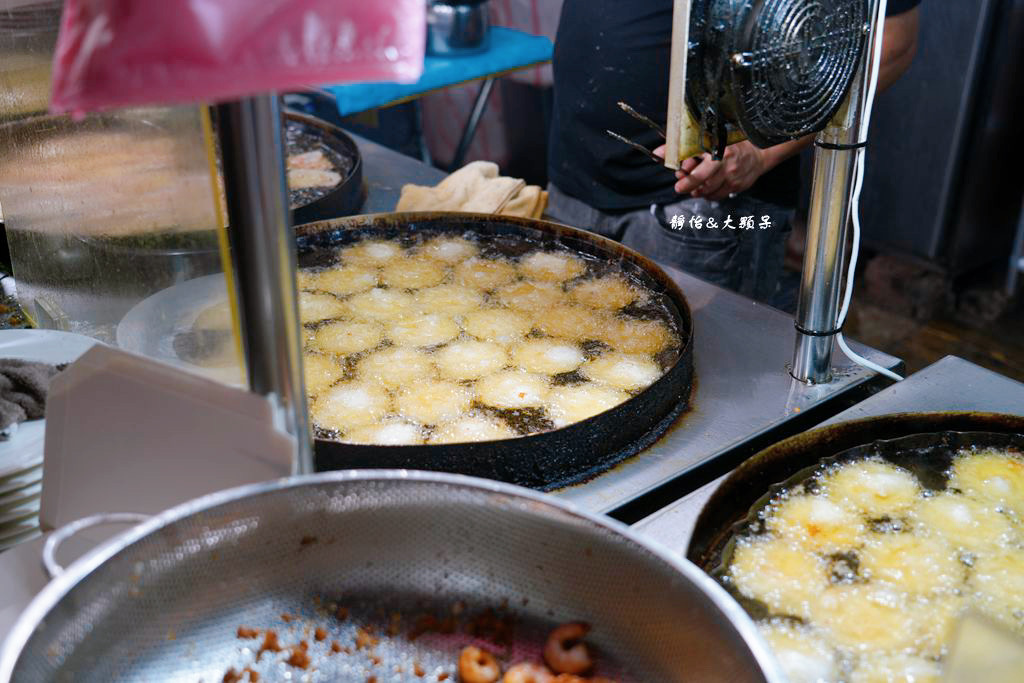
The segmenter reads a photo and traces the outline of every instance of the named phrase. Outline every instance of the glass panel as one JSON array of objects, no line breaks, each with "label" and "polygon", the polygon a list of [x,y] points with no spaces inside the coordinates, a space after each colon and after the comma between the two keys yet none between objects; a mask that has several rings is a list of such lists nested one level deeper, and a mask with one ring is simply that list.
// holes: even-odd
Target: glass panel
[{"label": "glass panel", "polygon": [[60,6],[59,1],[0,0],[0,197],[20,304],[39,327],[77,332],[237,384],[243,378],[218,241],[224,230],[212,188],[204,108],[195,106],[122,110],[76,118],[46,114],[51,60]]}]

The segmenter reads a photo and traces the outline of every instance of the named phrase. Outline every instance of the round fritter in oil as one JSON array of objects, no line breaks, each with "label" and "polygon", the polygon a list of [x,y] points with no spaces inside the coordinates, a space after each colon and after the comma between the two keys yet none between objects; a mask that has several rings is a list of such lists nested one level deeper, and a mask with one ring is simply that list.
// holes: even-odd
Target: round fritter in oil
[{"label": "round fritter in oil", "polygon": [[463,319],[463,326],[467,333],[483,341],[489,341],[506,344],[519,340],[529,333],[532,327],[530,319],[520,313],[506,309],[483,309],[466,314]]},{"label": "round fritter in oil", "polygon": [[451,420],[468,411],[473,397],[472,389],[453,382],[440,381],[419,382],[400,390],[396,396],[396,407],[399,414],[417,421],[423,424],[434,425]]},{"label": "round fritter in oil", "polygon": [[839,665],[834,648],[812,628],[786,620],[774,619],[759,625],[759,630],[771,648],[790,683],[818,683],[839,680]]},{"label": "round fritter in oil", "polygon": [[493,290],[514,280],[517,276],[516,267],[507,261],[474,257],[458,264],[454,270],[454,278],[456,283],[484,291]]},{"label": "round fritter in oil", "polygon": [[530,339],[515,345],[511,350],[513,363],[521,368],[530,372],[552,375],[571,372],[579,367],[585,360],[583,353],[577,345],[550,339]]},{"label": "round fritter in oil", "polygon": [[436,427],[429,441],[438,444],[501,440],[517,437],[516,433],[504,423],[492,418],[478,414],[474,412],[455,420]]},{"label": "round fritter in oil", "polygon": [[823,480],[829,499],[836,503],[873,517],[892,516],[903,514],[915,504],[921,493],[921,488],[914,476],[906,470],[880,460],[865,460],[840,467]]},{"label": "round fritter in oil", "polygon": [[347,311],[346,304],[334,296],[329,294],[301,292],[299,296],[299,308],[301,323],[314,323],[329,319],[340,317]]},{"label": "round fritter in oil", "polygon": [[406,318],[392,323],[388,331],[389,338],[396,344],[404,346],[430,347],[447,342],[458,336],[462,332],[452,318],[441,314],[425,314]]},{"label": "round fritter in oil", "polygon": [[669,346],[674,340],[674,335],[665,323],[655,320],[641,320],[634,318],[614,317],[607,321],[598,334],[598,339],[605,342],[615,350],[624,353],[656,355]]},{"label": "round fritter in oil", "polygon": [[439,350],[433,355],[442,376],[452,380],[475,380],[498,371],[505,367],[509,361],[508,352],[503,345],[473,340],[452,342]]},{"label": "round fritter in oil", "polygon": [[344,355],[352,354],[371,349],[379,345],[384,340],[384,327],[376,321],[339,321],[325,324],[317,328],[310,342],[310,346],[313,350],[331,354]]},{"label": "round fritter in oil", "polygon": [[951,487],[959,489],[966,495],[974,498],[995,501],[1007,506],[1019,516],[1024,517],[1024,456],[1019,454],[994,451],[982,451],[984,452],[964,454],[955,459],[950,483]]},{"label": "round fritter in oil", "polygon": [[484,404],[503,409],[514,409],[543,406],[550,390],[550,384],[544,376],[520,371],[504,371],[485,377],[476,383],[477,398]]},{"label": "round fritter in oil", "polygon": [[561,282],[572,279],[583,273],[586,267],[583,261],[567,253],[537,251],[522,258],[519,265],[519,269],[524,275],[539,280],[553,282]]},{"label": "round fritter in oil", "polygon": [[581,306],[569,305],[551,307],[550,309],[535,312],[535,327],[543,333],[551,336],[580,341],[597,340],[601,338],[602,333],[612,321],[611,317],[604,313],[595,311]]},{"label": "round fritter in oil", "polygon": [[370,445],[417,445],[425,442],[423,429],[420,425],[400,420],[387,420],[379,423],[357,428],[346,433],[345,440],[350,443]]},{"label": "round fritter in oil", "polygon": [[851,683],[940,683],[942,672],[941,667],[937,662],[922,657],[903,654],[872,654],[860,657],[849,679]]},{"label": "round fritter in oil", "polygon": [[626,391],[635,391],[645,388],[661,377],[662,372],[659,366],[649,357],[637,354],[611,353],[606,353],[582,365],[581,371],[586,377]]},{"label": "round fritter in oil", "polygon": [[876,534],[871,536],[859,552],[860,564],[863,575],[869,580],[881,582],[909,593],[924,594],[952,591],[964,583],[967,568],[961,563],[958,552],[942,539],[922,537],[907,533],[895,534]]},{"label": "round fritter in oil", "polygon": [[1019,547],[1008,547],[995,552],[985,554],[975,559],[971,581],[971,587],[976,590],[977,604],[981,609],[1014,630],[1017,634],[1024,634],[1024,550]]},{"label": "round fritter in oil", "polygon": [[812,602],[812,619],[833,643],[852,651],[897,651],[913,647],[927,632],[929,615],[916,608],[921,604],[897,591],[869,585],[842,584],[830,586]]},{"label": "round fritter in oil", "polygon": [[591,382],[581,384],[556,387],[549,396],[549,412],[556,427],[560,427],[575,423],[606,411],[628,400],[629,395],[621,390]]},{"label": "round fritter in oil", "polygon": [[420,290],[416,293],[414,298],[416,306],[420,312],[453,315],[464,314],[483,307],[483,297],[479,290],[452,284],[443,284],[433,287]]},{"label": "round fritter in oil", "polygon": [[337,430],[344,433],[355,428],[369,425],[381,419],[389,410],[389,398],[385,390],[378,385],[366,382],[343,382],[327,390],[314,401],[311,408],[311,415],[315,424],[323,428]]},{"label": "round fritter in oil", "polygon": [[412,295],[401,290],[381,288],[378,287],[352,296],[344,301],[344,311],[353,318],[371,318],[387,322],[391,322],[400,320],[416,313],[415,301]]},{"label": "round fritter in oil", "polygon": [[912,511],[912,518],[919,533],[923,535],[933,535],[946,540],[952,547],[974,552],[982,552],[1003,547],[1017,536],[1008,516],[999,512],[997,502],[987,503],[963,496],[946,492],[922,500]]},{"label": "round fritter in oil", "polygon": [[576,302],[583,305],[596,308],[613,309],[623,308],[639,298],[640,292],[622,277],[613,275],[585,280],[571,289],[570,296]]},{"label": "round fritter in oil", "polygon": [[861,545],[866,527],[857,515],[825,498],[808,495],[794,495],[776,504],[766,522],[767,527],[780,536],[810,551],[817,552],[839,552]]},{"label": "round fritter in oil", "polygon": [[356,370],[361,380],[382,385],[388,388],[397,388],[409,385],[421,380],[434,378],[433,357],[422,351],[414,348],[398,347],[391,347],[368,355],[360,359],[356,365]]},{"label": "round fritter in oil", "polygon": [[343,373],[343,368],[336,358],[314,353],[305,353],[303,360],[303,364],[306,390],[311,396],[315,396],[340,379]]},{"label": "round fritter in oil", "polygon": [[478,247],[472,242],[463,238],[437,237],[428,241],[421,247],[420,252],[426,256],[448,264],[454,264],[477,255],[479,251]]},{"label": "round fritter in oil", "polygon": [[397,259],[403,255],[403,248],[396,242],[381,240],[364,240],[342,250],[341,254],[343,263],[376,266],[381,266],[393,259]]},{"label": "round fritter in oil", "polygon": [[749,598],[763,602],[777,614],[788,615],[806,618],[810,615],[815,601],[828,585],[825,564],[818,556],[784,539],[765,537],[758,537],[737,542],[729,569],[729,579],[739,592]]},{"label": "round fritter in oil", "polygon": [[432,287],[442,282],[448,273],[445,265],[436,261],[407,258],[389,260],[383,267],[380,276],[381,282],[387,286],[403,289],[419,289]]},{"label": "round fritter in oil", "polygon": [[300,272],[299,284],[301,289],[312,291],[317,290],[341,296],[369,290],[378,284],[378,277],[376,269],[368,266],[353,265],[344,267],[336,267],[314,272]]},{"label": "round fritter in oil", "polygon": [[564,303],[566,296],[562,286],[557,283],[528,280],[519,280],[497,289],[494,296],[500,303],[513,309],[533,314]]}]

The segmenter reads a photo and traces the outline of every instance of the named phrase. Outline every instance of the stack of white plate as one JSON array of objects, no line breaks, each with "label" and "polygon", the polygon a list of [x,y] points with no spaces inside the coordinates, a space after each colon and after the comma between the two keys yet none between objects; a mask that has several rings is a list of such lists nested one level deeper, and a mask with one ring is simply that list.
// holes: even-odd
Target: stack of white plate
[{"label": "stack of white plate", "polygon": [[[40,419],[20,424],[7,441],[0,441],[0,551],[39,536],[39,509],[42,487],[45,420]],[[0,358],[15,358],[56,364],[73,362],[97,342],[90,338],[70,333],[46,330],[1,330],[0,335]]]},{"label": "stack of white plate", "polygon": [[39,508],[42,484],[43,419],[20,425],[10,440],[0,443],[0,551],[39,535]]}]

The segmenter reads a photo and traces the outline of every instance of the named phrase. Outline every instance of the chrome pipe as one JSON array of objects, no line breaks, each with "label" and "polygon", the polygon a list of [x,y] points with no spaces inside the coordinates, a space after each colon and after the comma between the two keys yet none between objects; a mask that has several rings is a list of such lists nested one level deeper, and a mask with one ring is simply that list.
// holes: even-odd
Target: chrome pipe
[{"label": "chrome pipe", "polygon": [[[841,292],[842,274],[845,263],[845,253],[855,156],[853,151],[816,147],[815,151],[811,201],[808,216],[808,230],[796,319],[797,335],[791,374],[797,379],[814,384],[828,382],[831,378],[831,357],[835,330]],[[849,145],[854,142],[855,130],[852,134],[836,135],[819,134],[818,141],[849,140]]]},{"label": "chrome pipe", "polygon": [[296,280],[296,250],[292,234],[287,191],[281,110],[276,95],[266,95],[217,105],[219,140],[222,154],[227,211],[230,226],[232,259],[237,288],[243,347],[251,391],[269,399],[273,408],[277,426],[295,439],[294,474],[304,474],[313,472],[313,449],[307,414],[301,355],[301,331]]},{"label": "chrome pipe", "polygon": [[858,139],[871,74],[873,37],[885,18],[880,16],[878,0],[870,0],[871,25],[865,27],[867,45],[849,92],[839,111],[815,139],[815,144],[811,199],[808,216],[807,237],[795,323],[796,340],[791,372],[794,378],[809,384],[826,383],[832,379],[831,360],[841,297],[846,246],[855,174],[856,149],[849,147],[864,142]]}]

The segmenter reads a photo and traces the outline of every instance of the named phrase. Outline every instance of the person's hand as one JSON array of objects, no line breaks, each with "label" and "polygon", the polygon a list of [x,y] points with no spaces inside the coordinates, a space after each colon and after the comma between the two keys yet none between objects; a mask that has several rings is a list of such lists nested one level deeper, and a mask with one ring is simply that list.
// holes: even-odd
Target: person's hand
[{"label": "person's hand", "polygon": [[[714,161],[711,154],[706,153],[701,156],[687,159],[676,173],[677,181],[674,188],[677,193],[715,200],[721,200],[732,194],[740,193],[750,188],[758,178],[771,168],[764,152],[748,141],[742,141],[726,147],[723,161]],[[654,154],[664,158],[665,145],[654,150]]]}]

